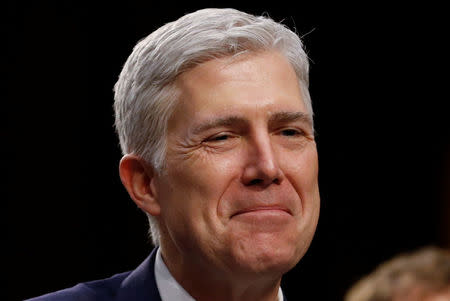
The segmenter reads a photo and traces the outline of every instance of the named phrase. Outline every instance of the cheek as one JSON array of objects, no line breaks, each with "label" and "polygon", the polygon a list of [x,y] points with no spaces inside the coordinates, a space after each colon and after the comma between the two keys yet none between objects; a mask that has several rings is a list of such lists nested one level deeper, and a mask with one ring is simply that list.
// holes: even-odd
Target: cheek
[{"label": "cheek", "polygon": [[290,155],[290,159],[284,160],[285,164],[284,168],[286,175],[291,181],[297,191],[302,194],[308,194],[317,190],[318,182],[318,159],[316,149],[311,147],[304,150],[301,154],[293,153]]},{"label": "cheek", "polygon": [[200,195],[203,198],[211,200],[209,201],[217,200],[226,188],[228,183],[230,182],[233,177],[233,170],[235,170],[235,166],[233,164],[233,160],[225,158],[216,158],[213,156],[209,156],[196,161],[195,164],[180,164],[178,170],[176,177],[172,177],[175,181],[174,187],[181,188],[184,192],[188,192]]},{"label": "cheek", "polygon": [[163,190],[158,197],[163,201],[161,205],[161,222],[163,223],[169,237],[173,237],[179,246],[184,249],[194,248],[201,245],[206,241],[213,243],[223,230],[223,225],[218,214],[218,208],[222,197],[232,176],[230,176],[233,169],[232,161],[225,162],[221,161],[205,160],[198,160],[193,164],[186,164],[193,162],[189,161],[175,165],[169,166],[168,172],[164,177],[164,182],[160,186]]},{"label": "cheek", "polygon": [[284,161],[286,163],[286,167],[284,168],[286,176],[299,196],[301,201],[302,213],[304,215],[317,215],[319,210],[320,202],[318,183],[318,159],[315,147],[311,147],[306,149],[300,154],[292,153],[289,159]]},{"label": "cheek", "polygon": [[202,216],[215,214],[219,203],[222,196],[229,184],[234,178],[233,170],[236,170],[236,160],[222,156],[203,155],[180,162],[172,162],[168,168],[168,172],[165,178],[165,185],[160,185],[163,187],[169,187],[160,195],[160,199],[165,200],[166,204],[162,205],[163,209],[170,210],[173,208],[183,208],[184,211],[189,212],[199,219]]}]

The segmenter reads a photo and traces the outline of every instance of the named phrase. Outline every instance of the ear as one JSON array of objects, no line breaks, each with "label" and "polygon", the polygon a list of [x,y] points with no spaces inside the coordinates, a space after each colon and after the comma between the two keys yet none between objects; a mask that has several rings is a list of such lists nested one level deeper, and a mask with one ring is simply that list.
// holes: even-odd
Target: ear
[{"label": "ear", "polygon": [[154,216],[158,216],[160,213],[160,207],[156,189],[155,186],[155,176],[156,174],[153,168],[141,158],[135,155],[128,154],[123,156],[120,162],[119,169],[120,177],[123,184],[127,190],[130,196],[137,205],[140,208],[146,212]]}]

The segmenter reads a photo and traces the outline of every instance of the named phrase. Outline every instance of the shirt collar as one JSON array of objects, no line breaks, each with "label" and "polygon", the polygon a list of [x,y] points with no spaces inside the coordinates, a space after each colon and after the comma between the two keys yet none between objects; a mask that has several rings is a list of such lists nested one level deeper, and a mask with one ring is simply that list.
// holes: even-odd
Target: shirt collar
[{"label": "shirt collar", "polygon": [[156,282],[162,301],[195,301],[185,290],[174,278],[169,271],[162,258],[160,248],[158,248],[156,256],[155,267],[155,276]]},{"label": "shirt collar", "polygon": [[[155,276],[156,282],[162,301],[196,301],[188,293],[175,279],[171,274],[164,262],[161,253],[160,248],[158,248],[156,256],[155,267]],[[283,294],[280,286],[279,288],[278,293],[278,301],[283,301]]]}]

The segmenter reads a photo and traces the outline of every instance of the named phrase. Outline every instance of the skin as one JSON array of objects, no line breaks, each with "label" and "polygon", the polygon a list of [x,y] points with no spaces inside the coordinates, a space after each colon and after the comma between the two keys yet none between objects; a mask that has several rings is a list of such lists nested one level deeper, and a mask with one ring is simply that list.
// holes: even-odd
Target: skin
[{"label": "skin", "polygon": [[305,253],[313,238],[319,215],[318,160],[311,119],[307,112],[294,70],[285,58],[276,52],[262,52],[242,55],[237,58],[215,59],[199,65],[179,76],[176,85],[182,96],[168,124],[166,167],[162,174],[155,173],[149,165],[135,155],[125,155],[121,162],[120,170],[123,183],[138,206],[159,219],[161,235],[161,249],[164,261],[177,281],[197,300],[276,300],[282,275],[294,267]]},{"label": "skin", "polygon": [[443,301],[450,300],[450,286],[449,286],[444,289],[436,293],[432,294],[425,299],[423,300],[426,301]]}]

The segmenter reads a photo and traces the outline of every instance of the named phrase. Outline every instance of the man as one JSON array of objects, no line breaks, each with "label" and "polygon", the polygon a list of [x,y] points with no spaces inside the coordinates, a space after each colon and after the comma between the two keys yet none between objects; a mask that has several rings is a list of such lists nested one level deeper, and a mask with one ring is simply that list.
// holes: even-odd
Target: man
[{"label": "man", "polygon": [[120,177],[132,199],[148,215],[153,242],[157,247],[145,262],[134,271],[116,275],[108,279],[80,284],[72,288],[44,296],[42,300],[284,300],[280,286],[281,276],[294,267],[306,252],[314,235],[319,215],[318,165],[313,126],[313,115],[308,89],[308,60],[298,36],[282,25],[266,17],[257,17],[231,9],[205,9],[187,15],[160,28],[138,43],[126,63],[115,86],[116,127],[124,155],[120,163]]}]

